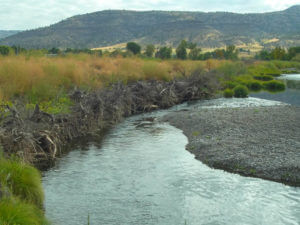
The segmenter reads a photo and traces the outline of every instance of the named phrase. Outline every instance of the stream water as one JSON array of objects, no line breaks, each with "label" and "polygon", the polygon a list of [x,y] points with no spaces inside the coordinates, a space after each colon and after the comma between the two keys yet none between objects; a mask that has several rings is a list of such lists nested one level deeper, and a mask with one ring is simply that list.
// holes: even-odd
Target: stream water
[{"label": "stream water", "polygon": [[254,93],[249,96],[265,99],[280,101],[294,105],[300,106],[300,74],[291,74],[289,75],[283,75],[278,78],[279,79],[284,80],[284,81],[286,85],[286,89],[284,92],[274,93],[264,92]]},{"label": "stream water", "polygon": [[47,217],[51,219],[54,225],[83,225],[88,224],[88,215],[91,224],[120,225],[187,225],[251,224],[255,225],[262,224],[287,224],[300,225],[300,188],[289,187],[282,184],[255,178],[249,178],[209,168],[199,161],[195,160],[193,155],[184,149],[188,141],[181,131],[167,124],[154,122],[150,118],[162,116],[169,111],[193,107],[245,107],[257,105],[277,105],[283,103],[255,98],[246,99],[220,99],[200,102],[190,105],[184,104],[165,111],[160,111],[128,118],[113,129],[99,142],[90,142],[86,148],[78,147],[57,161],[56,166],[44,173],[43,180],[46,196],[45,206]]}]

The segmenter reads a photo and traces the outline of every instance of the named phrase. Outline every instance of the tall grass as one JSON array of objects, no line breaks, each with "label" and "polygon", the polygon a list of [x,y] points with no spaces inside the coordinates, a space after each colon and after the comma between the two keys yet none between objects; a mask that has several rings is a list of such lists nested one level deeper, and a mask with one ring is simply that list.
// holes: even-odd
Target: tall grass
[{"label": "tall grass", "polygon": [[0,195],[0,225],[44,225],[49,224],[44,215],[43,207],[44,195],[41,182],[41,175],[36,169],[16,159],[6,159],[3,157],[1,147],[0,150],[0,194],[2,191],[2,196]]},{"label": "tall grass", "polygon": [[12,195],[15,196],[28,203],[31,203],[36,205],[42,207],[44,199],[44,194],[41,182],[41,176],[38,170],[24,163],[20,162],[14,160],[1,158],[0,161],[0,180],[1,186],[6,186],[10,190]]},{"label": "tall grass", "polygon": [[0,201],[0,224],[3,225],[46,225],[50,223],[45,219],[43,211],[32,204],[22,202],[16,198],[5,198],[1,200]]},{"label": "tall grass", "polygon": [[76,86],[88,89],[94,89],[103,87],[111,83],[119,81],[126,82],[145,79],[170,80],[177,76],[184,74],[188,74],[196,67],[204,67],[204,62],[199,62],[172,60],[168,61],[154,60],[144,60],[140,58],[124,58],[120,57],[112,58],[104,57],[100,58],[92,55],[79,54],[77,55],[70,55],[51,58],[47,57],[36,57],[18,56],[0,57],[0,100],[8,100],[17,97],[22,97],[31,102],[48,101],[56,97],[60,93],[64,93],[68,90]]},{"label": "tall grass", "polygon": [[176,60],[144,59],[136,57],[131,57],[125,58],[118,56],[113,58],[109,57],[99,57],[94,55],[82,54],[70,54],[54,57],[46,57],[42,51],[38,54],[29,54],[14,56],[0,57],[0,104],[4,101],[12,101],[16,98],[22,98],[24,102],[28,103],[28,108],[33,108],[35,103],[39,103],[42,110],[51,113],[55,113],[68,112],[68,108],[72,104],[67,96],[68,91],[72,89],[76,86],[87,90],[102,88],[116,82],[120,82],[127,83],[138,80],[152,79],[168,81],[175,78],[189,75],[195,70],[201,70],[206,71],[215,70],[224,75],[219,78],[224,82],[224,87],[232,88],[237,85],[226,86],[229,81],[248,86],[249,81],[253,82],[253,76],[257,78],[277,75],[281,73],[281,69],[288,67],[300,68],[300,63],[294,62],[284,62],[278,61],[245,63],[241,61],[234,62],[227,60],[222,60],[210,59],[206,61]]}]

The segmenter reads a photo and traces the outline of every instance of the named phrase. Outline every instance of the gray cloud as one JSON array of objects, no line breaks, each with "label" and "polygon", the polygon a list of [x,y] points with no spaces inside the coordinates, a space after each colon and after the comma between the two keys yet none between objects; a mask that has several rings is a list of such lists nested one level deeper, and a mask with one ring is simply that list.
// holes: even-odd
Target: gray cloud
[{"label": "gray cloud", "polygon": [[300,4],[300,0],[225,0],[183,0],[179,1],[173,0],[42,0],[0,0],[1,5],[0,10],[0,30],[13,30],[17,29],[22,30],[35,28],[52,24],[74,15],[108,9],[120,9],[143,10],[173,10],[196,11],[218,11],[239,12],[243,13],[248,12],[265,12],[269,11],[282,10],[294,4]]}]

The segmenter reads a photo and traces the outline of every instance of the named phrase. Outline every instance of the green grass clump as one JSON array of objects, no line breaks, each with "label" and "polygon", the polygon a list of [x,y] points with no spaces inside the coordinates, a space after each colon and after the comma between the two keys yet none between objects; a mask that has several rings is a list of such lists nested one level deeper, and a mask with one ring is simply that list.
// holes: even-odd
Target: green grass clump
[{"label": "green grass clump", "polygon": [[225,87],[229,89],[232,89],[238,85],[239,83],[232,81],[228,81],[225,83]]},{"label": "green grass clump", "polygon": [[249,91],[247,87],[243,85],[239,85],[237,86],[233,89],[234,95],[234,97],[241,98],[243,98],[248,97]]},{"label": "green grass clump", "polygon": [[268,81],[263,84],[264,88],[265,89],[271,92],[277,92],[284,91],[285,89],[285,84],[283,82],[276,80],[271,80],[273,81]]},{"label": "green grass clump", "polygon": [[234,95],[234,91],[231,89],[228,88],[224,90],[223,95],[225,98],[232,98]]},{"label": "green grass clump", "polygon": [[254,76],[254,79],[264,81],[268,81],[273,80],[273,76],[269,75],[258,75]]},{"label": "green grass clump", "polygon": [[21,201],[16,198],[5,198],[1,200],[0,201],[0,224],[3,225],[44,225],[49,224],[45,218],[44,215],[43,211],[34,205],[32,204],[26,203]]},{"label": "green grass clump", "polygon": [[44,194],[41,182],[41,176],[38,170],[24,163],[12,160],[7,160],[2,158],[0,161],[0,182],[2,186],[8,187],[12,195],[17,197],[25,202],[34,204],[38,207],[42,207],[44,198]]},{"label": "green grass clump", "polygon": [[249,81],[247,85],[248,89],[252,91],[256,91],[254,92],[260,91],[263,87],[263,86],[260,82],[256,81]]},{"label": "green grass clump", "polygon": [[[70,109],[73,104],[73,103],[69,97],[64,96],[56,99],[47,101],[39,102],[39,106],[41,110],[50,114],[65,114],[70,113]],[[34,102],[32,103],[27,103],[25,108],[33,110],[38,102]]]}]

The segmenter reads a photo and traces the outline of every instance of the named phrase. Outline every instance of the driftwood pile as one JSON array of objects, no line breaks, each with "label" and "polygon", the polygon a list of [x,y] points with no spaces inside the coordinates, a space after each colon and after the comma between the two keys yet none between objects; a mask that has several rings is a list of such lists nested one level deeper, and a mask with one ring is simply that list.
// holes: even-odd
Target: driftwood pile
[{"label": "driftwood pile", "polygon": [[12,154],[17,155],[38,168],[45,169],[51,166],[57,156],[64,152],[64,146],[73,140],[106,129],[120,121],[123,118],[132,115],[152,111],[158,109],[164,109],[186,101],[205,99],[212,97],[218,88],[216,80],[216,74],[212,72],[203,74],[196,72],[187,77],[169,82],[157,81],[139,81],[125,85],[121,83],[114,84],[109,87],[96,91],[88,93],[80,90],[75,90],[69,95],[75,103],[70,114],[64,115],[51,115],[41,111],[38,104],[32,114],[20,113],[18,107],[7,107],[11,114],[1,122],[0,135],[0,140],[4,150],[4,153],[8,155]]}]

